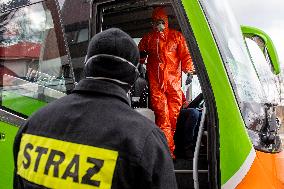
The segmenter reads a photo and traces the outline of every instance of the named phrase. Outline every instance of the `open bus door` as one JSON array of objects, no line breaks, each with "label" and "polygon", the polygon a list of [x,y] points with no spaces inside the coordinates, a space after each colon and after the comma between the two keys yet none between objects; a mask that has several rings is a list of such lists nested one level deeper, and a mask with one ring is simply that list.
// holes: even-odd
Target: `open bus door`
[{"label": "open bus door", "polygon": [[52,0],[43,1],[35,0],[10,0],[0,2],[0,74],[0,97],[0,131],[1,135],[0,144],[0,188],[12,188],[13,180],[13,146],[14,138],[18,130],[23,124],[27,117],[46,104],[65,95],[67,93],[71,91],[74,86],[74,81],[67,48],[67,44],[64,39],[62,26],[58,12],[58,6],[56,2]]},{"label": "open bus door", "polygon": [[[93,1],[90,13],[91,14],[90,25],[90,36],[92,36],[99,32],[112,27],[120,28],[129,34],[138,44],[140,40],[144,35],[152,30],[151,19],[151,15],[154,8],[158,6],[163,6],[166,10],[168,14],[170,28],[181,31],[186,28],[182,28],[178,18],[182,15],[181,3],[175,4],[171,1],[150,1],[146,2],[126,1]],[[216,132],[215,127],[210,127],[210,129],[206,123],[206,129],[210,130],[210,136],[208,136],[208,140],[212,140],[207,143],[212,145],[208,148],[213,153],[207,153],[207,144],[202,147],[203,154],[198,155],[199,161],[199,168],[194,170],[193,161],[193,156],[189,159],[183,159],[177,158],[175,161],[175,171],[179,188],[194,188],[193,174],[199,173],[199,182],[201,188],[218,188],[218,171],[217,149]],[[194,39],[192,34],[188,33],[188,37],[192,40]],[[208,120],[215,124],[215,120],[210,120],[208,116]],[[138,107],[136,111],[143,112]],[[197,48],[196,44],[191,48]],[[151,116],[147,117],[151,119]],[[208,83],[208,81],[204,83]]]}]

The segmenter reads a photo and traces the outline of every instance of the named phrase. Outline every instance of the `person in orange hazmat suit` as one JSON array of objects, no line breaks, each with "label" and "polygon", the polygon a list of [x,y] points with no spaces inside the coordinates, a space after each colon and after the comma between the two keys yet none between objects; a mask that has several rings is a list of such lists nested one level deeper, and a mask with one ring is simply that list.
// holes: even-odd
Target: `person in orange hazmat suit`
[{"label": "person in orange hazmat suit", "polygon": [[168,17],[164,8],[160,7],[156,7],[152,13],[153,27],[153,31],[145,35],[141,40],[138,46],[140,51],[141,58],[140,62],[144,63],[147,57],[147,62],[146,66],[148,74],[151,107],[155,114],[155,122],[163,131],[166,136],[169,147],[173,157],[174,146],[174,142],[173,138],[176,127],[176,123],[182,104],[181,75],[181,70],[186,73],[190,73],[194,71],[194,67],[192,61],[184,36],[178,31],[169,28]]}]

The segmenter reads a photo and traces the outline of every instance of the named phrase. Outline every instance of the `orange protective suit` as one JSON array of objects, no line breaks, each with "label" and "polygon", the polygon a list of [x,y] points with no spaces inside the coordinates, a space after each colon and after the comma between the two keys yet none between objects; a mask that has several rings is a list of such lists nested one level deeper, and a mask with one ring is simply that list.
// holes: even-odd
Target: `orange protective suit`
[{"label": "orange protective suit", "polygon": [[173,137],[176,127],[176,123],[182,104],[181,75],[181,70],[187,73],[193,69],[192,60],[185,40],[182,34],[175,30],[169,29],[168,24],[168,18],[164,9],[159,7],[154,10],[152,15],[153,21],[163,20],[165,24],[165,28],[163,32],[159,32],[156,28],[151,32],[145,35],[141,40],[139,44],[139,50],[147,54],[148,56],[146,65],[148,74],[150,93],[150,98],[151,106],[155,114],[156,124],[162,129],[166,136],[170,150],[173,155],[174,145]]}]

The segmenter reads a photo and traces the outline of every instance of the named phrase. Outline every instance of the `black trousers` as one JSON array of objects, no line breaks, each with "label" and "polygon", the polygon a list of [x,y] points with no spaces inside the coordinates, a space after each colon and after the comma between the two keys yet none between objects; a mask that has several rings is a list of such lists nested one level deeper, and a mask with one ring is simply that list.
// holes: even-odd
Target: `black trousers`
[{"label": "black trousers", "polygon": [[197,109],[191,108],[187,108],[189,109],[181,109],[180,114],[177,120],[177,122],[176,131],[174,136],[175,146],[175,154],[176,158],[192,158],[193,156],[195,146],[197,138],[199,128],[198,128],[201,116],[201,111],[200,113]]}]

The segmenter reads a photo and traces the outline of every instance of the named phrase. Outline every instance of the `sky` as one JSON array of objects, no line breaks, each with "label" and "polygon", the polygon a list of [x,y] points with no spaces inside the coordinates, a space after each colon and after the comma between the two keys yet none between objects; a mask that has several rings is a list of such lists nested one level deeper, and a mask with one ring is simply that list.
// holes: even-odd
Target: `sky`
[{"label": "sky", "polygon": [[231,7],[234,13],[239,24],[243,25],[247,25],[256,27],[262,30],[270,36],[277,50],[278,55],[281,63],[281,66],[284,67],[284,0],[226,0]]}]

